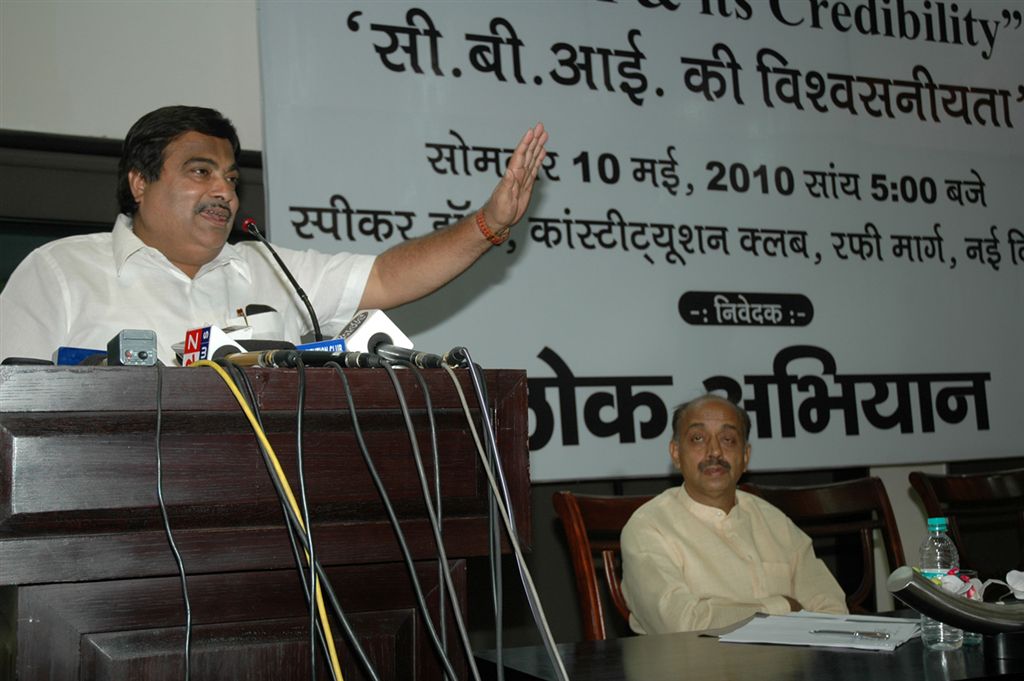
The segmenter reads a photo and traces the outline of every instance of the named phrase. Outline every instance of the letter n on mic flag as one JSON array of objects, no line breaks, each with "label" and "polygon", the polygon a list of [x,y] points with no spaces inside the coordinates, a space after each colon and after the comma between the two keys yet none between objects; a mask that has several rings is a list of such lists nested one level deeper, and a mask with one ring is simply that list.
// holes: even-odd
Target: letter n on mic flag
[{"label": "letter n on mic flag", "polygon": [[198,361],[208,359],[210,342],[211,327],[201,327],[203,328],[192,329],[186,332],[184,351],[182,359],[182,365],[186,367]]}]

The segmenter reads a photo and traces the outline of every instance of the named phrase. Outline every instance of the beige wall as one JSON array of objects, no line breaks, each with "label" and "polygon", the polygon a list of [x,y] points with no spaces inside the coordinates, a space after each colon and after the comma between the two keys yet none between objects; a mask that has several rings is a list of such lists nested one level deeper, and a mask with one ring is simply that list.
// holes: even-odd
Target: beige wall
[{"label": "beige wall", "polygon": [[262,149],[256,0],[1,0],[0,5],[0,128],[121,139],[140,114],[168,104],[206,105],[219,110],[236,124],[244,149]]}]

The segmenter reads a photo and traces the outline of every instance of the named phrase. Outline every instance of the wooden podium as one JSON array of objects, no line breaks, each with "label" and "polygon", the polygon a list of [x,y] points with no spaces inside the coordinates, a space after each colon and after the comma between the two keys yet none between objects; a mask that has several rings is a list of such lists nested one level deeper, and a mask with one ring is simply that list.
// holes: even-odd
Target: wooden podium
[{"label": "wooden podium", "polygon": [[[6,367],[0,367],[0,679],[13,672],[18,681],[182,679],[185,611],[178,572],[164,532],[157,501],[157,373],[154,367]],[[164,494],[175,539],[187,572],[193,621],[191,679],[309,679],[309,618],[280,506],[251,429],[232,393],[210,368],[163,368],[160,443]],[[331,369],[308,369],[303,427],[304,474],[312,509],[315,551],[351,624],[383,679],[443,679],[443,674],[416,608],[414,593],[393,532],[358,449],[341,381]],[[435,623],[440,599],[438,562],[396,390],[384,370],[347,370],[367,445],[404,528]],[[437,428],[445,545],[462,612],[466,612],[466,557],[487,555],[487,484],[458,397],[446,371],[424,371]],[[530,542],[526,375],[521,371],[486,371],[489,411],[493,418],[521,539]],[[249,369],[265,428],[297,495],[299,478],[296,463],[297,371]],[[425,395],[410,371],[398,370],[428,474],[433,470]],[[366,678],[332,617],[345,680]],[[449,654],[460,677],[465,677],[465,656],[452,624],[449,602],[446,619]],[[467,371],[456,371],[476,419],[479,412]],[[331,678],[320,659],[317,678]]]}]

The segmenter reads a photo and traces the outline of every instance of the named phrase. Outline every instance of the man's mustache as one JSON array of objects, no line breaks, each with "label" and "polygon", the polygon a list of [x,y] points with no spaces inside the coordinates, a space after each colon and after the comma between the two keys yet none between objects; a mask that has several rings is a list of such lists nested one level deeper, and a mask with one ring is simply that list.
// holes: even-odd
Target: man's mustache
[{"label": "man's mustache", "polygon": [[219,209],[225,211],[229,216],[233,213],[229,203],[221,201],[212,201],[198,204],[194,213],[199,214],[210,209]]},{"label": "man's mustache", "polygon": [[701,461],[698,465],[698,469],[701,473],[707,468],[713,466],[717,466],[727,470],[731,470],[731,466],[723,457],[712,457]]}]

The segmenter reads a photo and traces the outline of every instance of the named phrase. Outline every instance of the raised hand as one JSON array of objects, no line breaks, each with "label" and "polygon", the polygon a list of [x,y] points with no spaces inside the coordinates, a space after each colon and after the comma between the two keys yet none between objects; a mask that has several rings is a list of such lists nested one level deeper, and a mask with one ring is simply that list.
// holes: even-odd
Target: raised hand
[{"label": "raised hand", "polygon": [[494,233],[501,233],[521,220],[529,204],[537,175],[546,153],[545,145],[548,139],[548,134],[542,123],[538,123],[527,131],[518,144],[511,158],[505,173],[483,209],[484,218]]}]

